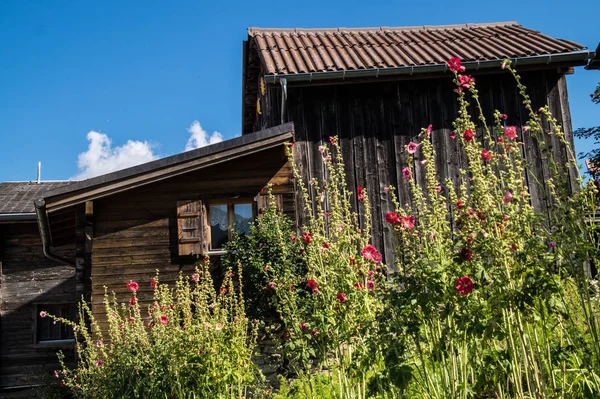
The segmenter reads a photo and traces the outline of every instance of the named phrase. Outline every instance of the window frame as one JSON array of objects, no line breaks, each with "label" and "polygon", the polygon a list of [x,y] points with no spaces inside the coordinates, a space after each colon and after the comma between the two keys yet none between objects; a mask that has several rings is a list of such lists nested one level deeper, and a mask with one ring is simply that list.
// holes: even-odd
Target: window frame
[{"label": "window frame", "polygon": [[75,337],[46,340],[40,340],[39,337],[40,336],[39,332],[40,324],[39,320],[41,311],[43,307],[72,307],[75,311],[75,317],[77,318],[78,310],[77,303],[72,301],[64,301],[60,302],[38,302],[33,304],[34,316],[34,322],[32,325],[33,345],[38,348],[55,347],[71,347],[75,342]]},{"label": "window frame", "polygon": [[249,197],[241,197],[243,198],[227,199],[213,199],[205,201],[206,205],[206,233],[205,231],[208,247],[208,255],[221,255],[226,252],[221,248],[212,249],[212,240],[210,220],[210,212],[211,206],[223,205],[227,205],[228,236],[227,241],[231,240],[232,234],[232,220],[235,220],[234,205],[239,204],[246,204],[251,205],[252,213],[252,223],[256,220],[258,214],[256,202],[255,198]]}]

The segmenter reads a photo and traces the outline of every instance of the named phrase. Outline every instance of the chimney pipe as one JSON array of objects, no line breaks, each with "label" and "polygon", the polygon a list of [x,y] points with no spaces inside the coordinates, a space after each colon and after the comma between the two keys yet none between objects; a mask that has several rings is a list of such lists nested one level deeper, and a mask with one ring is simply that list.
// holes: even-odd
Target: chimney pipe
[{"label": "chimney pipe", "polygon": [[41,162],[38,162],[37,179],[37,184],[40,184],[41,182]]}]

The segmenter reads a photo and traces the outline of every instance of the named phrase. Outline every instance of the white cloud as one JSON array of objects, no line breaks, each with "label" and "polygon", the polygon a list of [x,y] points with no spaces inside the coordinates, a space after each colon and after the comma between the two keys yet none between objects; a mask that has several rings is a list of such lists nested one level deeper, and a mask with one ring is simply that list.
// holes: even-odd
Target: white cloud
[{"label": "white cloud", "polygon": [[111,139],[105,134],[94,131],[90,131],[87,135],[87,139],[89,143],[87,151],[80,153],[78,157],[78,167],[81,172],[71,179],[78,180],[85,179],[108,173],[154,160],[158,158],[152,151],[152,145],[145,141],[138,141],[128,140],[123,146],[112,147]]},{"label": "white cloud", "polygon": [[189,127],[188,131],[191,135],[186,144],[185,151],[187,151],[223,141],[223,137],[221,133],[215,131],[209,136],[207,132],[203,129],[198,121],[194,121]]}]

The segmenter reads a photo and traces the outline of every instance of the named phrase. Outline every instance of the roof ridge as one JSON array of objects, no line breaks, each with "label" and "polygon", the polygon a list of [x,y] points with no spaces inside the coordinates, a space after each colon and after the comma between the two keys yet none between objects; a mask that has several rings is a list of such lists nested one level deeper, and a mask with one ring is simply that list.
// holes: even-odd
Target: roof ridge
[{"label": "roof ridge", "polygon": [[412,30],[436,30],[459,29],[475,28],[501,26],[510,26],[515,25],[522,26],[516,21],[508,21],[504,22],[474,23],[438,25],[404,26],[359,27],[349,28],[348,27],[326,28],[273,28],[247,27],[249,37],[262,32],[296,33],[300,33],[304,32],[308,33],[329,32],[356,31],[383,31]]}]

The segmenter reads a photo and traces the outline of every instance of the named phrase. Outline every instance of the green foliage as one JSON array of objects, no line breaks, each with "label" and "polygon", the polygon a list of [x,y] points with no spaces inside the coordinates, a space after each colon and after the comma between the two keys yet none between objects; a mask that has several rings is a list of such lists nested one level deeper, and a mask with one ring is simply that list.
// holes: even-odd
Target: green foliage
[{"label": "green foliage", "polygon": [[[597,147],[600,145],[600,126],[593,126],[595,127],[584,128],[580,128],[574,131],[574,136],[583,139],[593,139],[596,147],[589,152],[580,154],[580,158],[585,159],[589,159],[595,170],[590,172],[596,179],[599,174],[596,170],[600,170],[600,148]],[[590,96],[592,100],[595,104],[600,104],[600,82],[594,92]]]},{"label": "green foliage", "polygon": [[[106,294],[104,302],[109,326],[103,332],[85,302],[80,304],[80,322],[76,324],[50,315],[46,315],[72,326],[76,334],[79,365],[75,370],[64,366],[62,354],[59,358],[63,367],[57,373],[64,385],[71,389],[75,397],[92,398],[243,398],[260,382],[260,373],[251,360],[257,331],[255,323],[249,323],[245,316],[243,296],[236,287],[233,273],[228,272],[218,293],[216,293],[207,265],[202,264],[192,276],[180,276],[174,288],[158,283],[158,275],[154,280],[154,300],[147,310],[141,308],[137,300],[137,282],[128,282],[132,295],[129,305],[118,303],[115,296]],[[90,329],[84,322],[90,320]]]},{"label": "green foliage", "polygon": [[[264,319],[267,323],[276,323],[280,322],[277,310],[277,298],[274,290],[270,288],[269,284],[279,280],[284,272],[294,276],[304,275],[307,270],[305,260],[300,251],[300,243],[296,241],[295,236],[296,232],[292,230],[292,223],[290,219],[279,212],[273,204],[265,212],[255,223],[251,225],[249,233],[242,236],[234,235],[231,240],[226,246],[226,254],[220,259],[223,271],[242,265],[244,271],[242,283],[248,318]],[[274,199],[270,194],[272,204]]]}]

